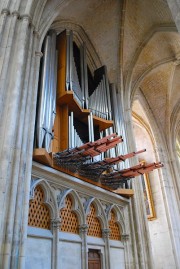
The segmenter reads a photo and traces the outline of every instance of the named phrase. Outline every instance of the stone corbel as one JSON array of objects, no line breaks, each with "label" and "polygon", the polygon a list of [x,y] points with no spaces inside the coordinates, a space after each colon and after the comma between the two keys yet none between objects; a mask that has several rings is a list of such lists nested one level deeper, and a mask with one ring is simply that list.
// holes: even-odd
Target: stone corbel
[{"label": "stone corbel", "polygon": [[43,53],[39,51],[36,51],[35,53],[35,57],[36,56],[40,58],[43,56]]},{"label": "stone corbel", "polygon": [[88,229],[88,225],[86,224],[81,224],[83,225],[79,225],[79,234],[82,236],[87,234]]},{"label": "stone corbel", "polygon": [[59,219],[55,219],[51,220],[51,229],[53,230],[57,230],[58,229],[59,230],[61,224],[61,220]]},{"label": "stone corbel", "polygon": [[102,229],[102,237],[105,239],[109,238],[110,233],[110,229]]},{"label": "stone corbel", "polygon": [[127,242],[129,239],[129,234],[122,234],[121,237],[121,241],[123,242]]},{"label": "stone corbel", "polygon": [[8,15],[10,14],[10,10],[6,8],[5,8],[4,9],[3,8],[1,12],[2,16],[3,14]]}]

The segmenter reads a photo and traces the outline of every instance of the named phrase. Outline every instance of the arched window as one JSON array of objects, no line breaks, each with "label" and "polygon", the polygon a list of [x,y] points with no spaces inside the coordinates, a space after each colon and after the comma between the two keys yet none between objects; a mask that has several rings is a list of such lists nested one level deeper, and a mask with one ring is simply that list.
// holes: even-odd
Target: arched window
[{"label": "arched window", "polygon": [[29,207],[28,225],[31,226],[37,227],[39,228],[50,229],[50,212],[48,208],[44,203],[44,192],[40,185],[35,188],[34,195],[34,199],[30,200]]},{"label": "arched window", "polygon": [[60,211],[61,224],[60,229],[63,232],[67,232],[71,233],[78,234],[78,219],[76,215],[72,210],[72,207],[73,203],[71,197],[68,195],[65,200],[65,204],[66,206],[62,209]]},{"label": "arched window", "polygon": [[116,220],[116,215],[114,211],[115,210],[111,210],[111,217],[109,221],[110,236],[108,237],[112,240],[121,240],[121,236],[119,227]]},{"label": "arched window", "polygon": [[88,216],[87,217],[88,231],[87,235],[97,237],[102,237],[101,225],[97,217],[96,216],[96,210],[94,205],[92,203],[90,206],[90,212]]}]

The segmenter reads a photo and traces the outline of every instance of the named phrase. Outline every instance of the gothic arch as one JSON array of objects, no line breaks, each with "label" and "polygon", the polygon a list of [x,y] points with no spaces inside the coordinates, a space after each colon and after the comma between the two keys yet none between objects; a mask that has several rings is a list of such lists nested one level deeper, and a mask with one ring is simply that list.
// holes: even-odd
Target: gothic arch
[{"label": "gothic arch", "polygon": [[79,221],[79,225],[86,223],[85,222],[85,214],[83,206],[80,198],[76,191],[75,191],[72,189],[67,189],[69,190],[64,190],[63,192],[59,194],[57,198],[58,202],[58,206],[59,212],[64,206],[65,208],[65,200],[68,195],[71,197],[73,205],[72,206],[72,210],[77,216]]},{"label": "gothic arch", "polygon": [[30,200],[34,198],[34,191],[37,186],[39,186],[43,189],[45,197],[44,202],[48,207],[50,210],[51,219],[56,219],[58,215],[58,209],[56,200],[54,194],[53,189],[52,191],[51,187],[47,181],[43,179],[39,179],[31,182],[30,195]]},{"label": "gothic arch", "polygon": [[82,27],[76,23],[66,20],[62,21],[57,21],[53,22],[50,28],[51,29],[55,30],[58,34],[59,33],[66,29],[71,30],[73,31],[74,39],[78,46],[84,42],[86,45],[87,58],[87,62],[90,68],[91,72],[92,72],[99,67],[102,66],[101,60],[100,59],[95,49],[88,36]]},{"label": "gothic arch", "polygon": [[131,104],[132,104],[136,89],[138,89],[139,86],[145,77],[149,74],[150,74],[150,72],[157,68],[161,67],[161,66],[171,62],[174,61],[175,61],[176,58],[174,57],[170,57],[166,58],[156,63],[151,66],[148,67],[136,81],[133,87],[132,88],[131,94],[130,96],[130,100]]},{"label": "gothic arch", "polygon": [[118,225],[120,229],[121,234],[124,235],[122,234],[127,234],[125,226],[125,221],[123,216],[122,213],[117,205],[113,204],[114,205],[111,205],[107,213],[107,218],[109,222],[111,215],[111,213],[112,209],[115,213],[116,217],[116,222]]},{"label": "gothic arch", "polygon": [[96,216],[100,222],[101,226],[101,229],[106,229],[108,228],[108,224],[105,212],[101,203],[97,198],[92,198],[92,197],[86,201],[85,206],[85,210],[86,218],[90,212],[90,208],[91,204],[93,204],[95,208],[96,212]]},{"label": "gothic arch", "polygon": [[[171,25],[162,26],[164,25],[162,25],[158,26],[157,24],[157,26],[150,29],[146,35],[144,39],[141,43],[134,56],[131,62],[129,70],[127,76],[125,85],[125,89],[124,94],[125,92],[124,98],[124,102],[126,102],[127,107],[131,107],[132,95],[132,94],[136,89],[133,87],[132,89],[132,83],[133,69],[134,69],[142,51],[154,36],[156,33],[165,32],[177,32],[176,27]],[[143,76],[143,78],[146,74],[147,73],[151,71],[153,67],[151,67],[144,71]],[[164,63],[164,61],[158,63],[155,64],[155,67]],[[168,58],[170,59],[165,59],[165,62],[175,59],[173,58]]]}]

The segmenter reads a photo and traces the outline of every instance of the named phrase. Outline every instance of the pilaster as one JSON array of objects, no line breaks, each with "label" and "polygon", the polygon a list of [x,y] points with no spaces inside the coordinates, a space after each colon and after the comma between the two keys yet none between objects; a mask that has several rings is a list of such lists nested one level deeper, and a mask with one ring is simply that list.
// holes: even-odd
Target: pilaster
[{"label": "pilaster", "polygon": [[111,268],[110,259],[110,246],[109,241],[110,229],[102,229],[102,236],[104,240],[105,244],[105,263],[106,269],[112,269],[114,268]]},{"label": "pilaster", "polygon": [[87,243],[87,236],[88,226],[87,224],[83,224],[79,226],[79,233],[82,239],[82,268],[84,269],[88,269],[88,258]]},{"label": "pilaster", "polygon": [[59,239],[59,231],[61,223],[60,219],[58,218],[59,219],[55,219],[51,220],[51,228],[53,235],[53,239],[52,256],[52,267],[53,269],[57,269],[59,268],[58,265],[58,255]]}]

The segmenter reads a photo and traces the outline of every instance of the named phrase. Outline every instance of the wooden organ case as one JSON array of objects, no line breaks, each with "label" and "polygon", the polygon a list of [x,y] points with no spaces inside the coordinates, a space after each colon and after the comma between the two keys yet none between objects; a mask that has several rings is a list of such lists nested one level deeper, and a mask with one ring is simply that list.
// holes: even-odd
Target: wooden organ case
[{"label": "wooden organ case", "polygon": [[[127,197],[133,195],[133,190],[130,190],[127,183],[129,179],[140,174],[151,171],[162,166],[162,163],[135,166],[127,169],[119,170],[119,163],[144,151],[134,152],[124,155],[119,155],[121,150],[120,145],[123,141],[122,137],[118,135],[120,131],[119,125],[119,119],[117,103],[117,94],[115,86],[110,87],[107,74],[107,70],[105,66],[100,67],[93,72],[87,64],[86,44],[82,43],[79,47],[74,41],[73,36],[73,32],[69,30],[65,30],[57,36],[54,31],[50,31],[45,39],[43,47],[43,57],[41,65],[37,111],[35,138],[35,147],[33,156],[34,160],[40,162],[94,184]],[[116,171],[112,169],[116,166]]]}]

